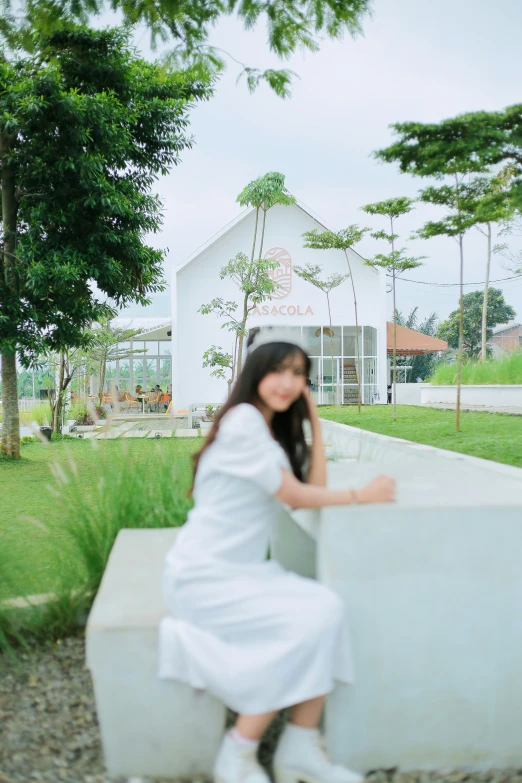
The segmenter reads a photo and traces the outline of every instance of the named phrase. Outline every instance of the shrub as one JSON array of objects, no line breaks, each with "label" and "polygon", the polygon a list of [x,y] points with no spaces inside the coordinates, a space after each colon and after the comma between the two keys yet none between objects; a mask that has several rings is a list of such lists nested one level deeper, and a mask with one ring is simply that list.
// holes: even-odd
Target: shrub
[{"label": "shrub", "polygon": [[[522,351],[517,351],[495,359],[489,359],[484,362],[476,360],[465,361],[462,368],[462,383],[466,385],[495,384],[522,384]],[[438,385],[455,385],[457,378],[457,367],[453,364],[439,364],[429,380],[430,383]]]},{"label": "shrub", "polygon": [[[96,594],[117,534],[123,528],[155,528],[178,527],[185,522],[191,503],[186,493],[186,479],[182,482],[159,445],[155,449],[156,466],[153,481],[140,470],[139,452],[132,459],[127,448],[116,455],[94,440],[85,447],[98,449],[95,489],[86,493],[77,465],[71,457],[66,470],[59,464],[52,465],[54,484],[50,489],[56,499],[57,513],[50,525],[46,526],[33,519],[57,544],[52,548],[56,563],[52,571],[60,575],[52,597],[45,605],[35,605],[25,609],[7,609],[0,607],[0,650],[11,650],[13,645],[49,638],[58,638],[73,631],[81,618],[85,618]],[[9,592],[14,595],[24,595],[23,585],[30,582],[20,564],[9,563],[7,553],[2,553],[0,545],[0,572],[11,575],[13,587]]]},{"label": "shrub", "polygon": [[78,425],[85,426],[90,426],[95,424],[94,420],[90,413],[85,409],[81,410],[80,409],[74,417]]},{"label": "shrub", "polygon": [[28,410],[24,410],[20,411],[20,423],[27,426],[34,422],[41,426],[49,425],[51,421],[51,412],[50,405],[44,402],[39,404],[38,404]]}]

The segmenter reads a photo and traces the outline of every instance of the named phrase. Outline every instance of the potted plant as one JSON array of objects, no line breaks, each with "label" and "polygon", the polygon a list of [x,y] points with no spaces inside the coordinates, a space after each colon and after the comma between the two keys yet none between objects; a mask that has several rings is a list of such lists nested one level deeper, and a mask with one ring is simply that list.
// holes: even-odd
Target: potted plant
[{"label": "potted plant", "polygon": [[215,416],[217,412],[217,407],[212,405],[207,405],[205,409],[205,413],[203,417],[200,422],[200,428],[201,432],[205,432],[210,430],[214,422]]},{"label": "potted plant", "polygon": [[90,413],[85,409],[78,411],[76,422],[76,431],[80,432],[91,431],[95,429],[96,425]]}]

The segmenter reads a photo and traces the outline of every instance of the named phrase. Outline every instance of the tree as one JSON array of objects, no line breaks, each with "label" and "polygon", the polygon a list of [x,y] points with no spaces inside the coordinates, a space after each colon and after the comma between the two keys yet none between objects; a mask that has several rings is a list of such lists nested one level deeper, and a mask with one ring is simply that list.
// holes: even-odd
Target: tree
[{"label": "tree", "polygon": [[145,353],[142,349],[136,349],[131,352],[126,348],[120,348],[119,344],[131,340],[138,335],[142,334],[141,330],[115,326],[111,320],[106,319],[94,325],[91,331],[92,338],[90,346],[86,354],[86,364],[89,375],[98,375],[99,381],[99,399],[100,405],[105,386],[107,363],[132,355],[132,356]]},{"label": "tree", "polygon": [[260,259],[249,260],[245,254],[240,252],[221,269],[220,274],[221,279],[229,278],[233,281],[242,295],[241,313],[237,314],[238,306],[237,302],[219,297],[200,307],[198,312],[205,315],[213,314],[222,319],[227,319],[222,323],[221,328],[225,328],[234,333],[236,337],[235,342],[236,366],[232,368],[232,376],[230,384],[241,371],[242,351],[248,317],[257,306],[268,299],[276,289],[277,285],[268,273],[278,266],[278,262],[270,259]]},{"label": "tree", "polygon": [[48,394],[48,398],[51,410],[51,425],[54,433],[60,433],[62,414],[65,403],[65,399],[70,387],[70,385],[78,370],[85,365],[86,359],[85,349],[79,348],[68,348],[55,353],[50,353],[45,356],[45,362],[47,366],[51,368],[53,379],[52,388],[55,390],[53,395]]},{"label": "tree", "polygon": [[[235,364],[234,358],[232,354],[224,352],[220,346],[211,346],[203,355],[203,368],[212,367],[211,377],[222,379],[227,381],[228,391],[228,396],[230,396],[231,389],[234,378]],[[229,370],[230,374],[228,379],[224,371]]]},{"label": "tree", "polygon": [[276,205],[288,206],[295,203],[296,199],[290,193],[285,185],[285,176],[278,172],[269,172],[248,184],[237,198],[237,202],[242,206],[252,207],[256,210],[253,242],[251,254],[251,263],[253,263],[256,253],[256,244],[260,210],[263,214],[260,246],[257,256],[262,258],[267,211]]},{"label": "tree", "polygon": [[482,332],[480,357],[483,362],[487,357],[487,317],[489,282],[494,225],[508,221],[513,214],[513,208],[511,200],[507,196],[506,192],[511,177],[509,166],[494,176],[478,176],[468,183],[468,188],[471,192],[471,198],[468,204],[464,203],[463,208],[470,211],[470,222],[486,237],[487,243],[486,264],[482,311]]},{"label": "tree", "polygon": [[511,174],[507,195],[515,208],[522,207],[522,104],[518,104],[501,111],[487,112],[483,111],[468,113],[436,123],[420,123],[416,122],[394,123],[391,127],[398,140],[386,148],[373,153],[381,162],[399,162],[400,172],[422,177],[430,176],[438,179],[448,175],[478,173],[496,170],[496,167],[509,165]]},{"label": "tree", "polygon": [[393,370],[392,374],[393,392],[393,419],[396,420],[396,365],[397,359],[396,348],[397,344],[395,315],[397,311],[396,302],[396,279],[404,272],[419,267],[421,259],[416,257],[408,257],[405,253],[405,248],[395,250],[395,242],[399,237],[395,232],[395,222],[397,218],[409,213],[413,208],[413,200],[406,197],[397,197],[380,202],[366,205],[361,209],[368,214],[386,217],[390,223],[390,233],[383,231],[372,232],[371,237],[379,240],[383,239],[390,243],[390,252],[386,254],[376,254],[373,258],[366,261],[368,265],[384,269],[392,278],[393,311],[394,315],[393,326]]},{"label": "tree", "polygon": [[165,74],[162,69],[137,57],[130,45],[129,32],[117,29],[97,31],[72,26],[49,36],[33,35],[34,52],[26,57],[0,58],[0,149],[3,229],[3,251],[0,261],[0,350],[2,362],[4,416],[2,452],[19,458],[19,429],[16,378],[16,353],[25,368],[46,352],[84,346],[89,324],[114,316],[115,310],[99,299],[100,293],[120,307],[132,301],[147,304],[147,295],[164,289],[162,266],[164,253],[144,243],[144,234],[158,232],[162,221],[160,200],[149,192],[156,178],[178,162],[181,150],[191,147],[191,141],[185,134],[191,102],[208,95],[208,89],[185,74]]},{"label": "tree", "polygon": [[[401,312],[397,311],[395,315],[396,323],[400,326],[415,330],[429,336],[435,337],[437,332],[437,326],[438,318],[435,312],[431,313],[425,320],[419,323],[417,314],[418,306],[412,309],[406,318]],[[411,361],[411,372],[409,377],[413,380],[419,378],[425,380],[431,377],[436,359],[436,354],[432,353],[428,353],[407,357],[397,357],[397,366],[404,366],[409,361]]]},{"label": "tree", "polygon": [[[458,355],[456,413],[456,430],[460,430],[460,413],[461,379],[464,344],[464,235],[479,222],[477,211],[480,201],[484,196],[484,182],[482,178],[475,178],[467,182],[465,176],[455,171],[454,176],[455,186],[445,185],[438,187],[428,187],[421,192],[421,201],[439,206],[445,207],[448,211],[445,217],[438,221],[429,221],[416,233],[420,238],[427,239],[438,236],[445,236],[457,239],[459,250],[459,279],[460,299],[459,338]],[[487,296],[483,297],[483,307],[485,302],[487,308]]]},{"label": "tree", "polygon": [[[464,295],[462,312],[463,320],[463,346],[468,358],[476,358],[481,350],[482,314],[483,293],[479,291],[474,291]],[[501,323],[505,323],[515,317],[515,310],[505,302],[502,291],[495,288],[490,288],[488,293],[487,326],[487,340],[491,337],[494,327]],[[461,313],[460,308],[451,313],[446,321],[441,323],[437,332],[437,337],[446,340],[449,346],[455,348],[459,346],[460,319]]]},{"label": "tree", "polygon": [[[50,399],[53,432],[59,433],[61,424],[62,412],[68,392],[75,377],[81,370],[88,376],[96,375],[99,379],[99,405],[101,405],[105,383],[107,362],[129,356],[129,350],[118,347],[120,343],[130,340],[141,332],[141,330],[117,327],[108,319],[87,329],[84,341],[88,347],[67,348],[56,352],[52,352],[44,357],[45,364],[53,370],[55,393]],[[143,353],[142,349],[132,351],[132,355]]]},{"label": "tree", "polygon": [[[304,233],[303,237],[305,240],[304,247],[308,248],[321,250],[336,249],[343,251],[345,256],[349,271],[348,275],[351,281],[354,306],[356,333],[356,345],[357,367],[360,368],[360,351],[358,317],[357,301],[355,285],[348,250],[361,241],[364,235],[369,229],[364,228],[362,229],[356,225],[352,225],[338,232],[334,232],[327,230],[320,233],[316,229]],[[358,368],[357,376],[358,386],[358,412],[360,415],[361,405],[361,383],[360,372]]]},{"label": "tree", "polygon": [[[249,269],[242,264],[241,269],[230,267],[225,276],[232,277],[244,294],[243,301],[242,326],[238,333],[237,362],[237,373],[241,372],[242,367],[243,345],[246,334],[246,323],[249,313],[259,304],[269,298],[275,287],[270,290],[266,288],[265,273],[278,267],[277,263],[267,262],[263,257],[263,249],[267,212],[276,205],[287,206],[295,204],[295,198],[289,192],[285,185],[285,176],[278,172],[270,172],[250,182],[238,196],[236,201],[242,206],[255,208],[255,218],[253,242],[251,252]],[[257,237],[260,211],[262,214],[262,225],[259,250],[256,250]]]},{"label": "tree", "polygon": [[[243,2],[239,0],[176,0],[110,0],[111,9],[122,13],[125,22],[129,25],[145,25],[150,29],[153,49],[158,41],[172,41],[173,47],[164,58],[165,66],[175,70],[190,69],[208,82],[215,80],[225,67],[227,58],[240,67],[238,78],[245,77],[249,90],[253,91],[261,81],[266,83],[279,95],[286,98],[289,94],[292,72],[287,69],[261,69],[242,63],[220,48],[209,43],[210,32],[223,17],[235,16],[247,31],[264,22],[266,26],[269,49],[280,59],[286,59],[297,50],[317,51],[324,38],[340,39],[346,31],[354,38],[360,33],[363,18],[369,14],[370,0],[340,0],[334,3],[329,0],[280,0],[276,2]],[[16,14],[11,8],[11,0],[1,0],[0,32],[12,46],[32,47],[31,33],[36,27],[47,31],[58,29],[69,18],[86,23],[91,15],[98,15],[105,7],[105,0],[63,0],[59,3],[52,0],[20,0],[16,4]]]},{"label": "tree", "polygon": [[[421,192],[421,200],[447,209],[448,213],[442,220],[428,222],[418,234],[423,238],[443,235],[455,238],[459,245],[461,311],[463,296],[464,251],[464,235],[476,222],[476,211],[482,194],[480,181],[468,182],[469,175],[485,173],[492,167],[506,161],[515,162],[518,172],[507,193],[496,194],[499,201],[509,200],[514,207],[522,195],[522,104],[501,112],[468,114],[435,124],[425,124],[413,122],[393,124],[392,128],[399,139],[387,148],[374,152],[375,158],[385,162],[398,162],[400,171],[423,177],[431,177],[446,182],[439,187],[429,187]],[[463,319],[461,315],[460,324],[460,342],[458,355],[456,415],[455,423],[456,430],[460,430],[460,407],[463,346]]]},{"label": "tree", "polygon": [[[308,263],[304,267],[298,266],[294,266],[294,272],[304,280],[320,290],[326,295],[329,319],[329,330],[331,353],[331,360],[332,368],[331,372],[332,384],[332,400],[334,393],[334,361],[333,338],[333,331],[331,315],[330,298],[330,292],[339,286],[351,276],[348,274],[343,275],[338,273],[333,273],[327,278],[321,277],[323,271],[321,266]],[[358,377],[360,373],[358,367]]]}]

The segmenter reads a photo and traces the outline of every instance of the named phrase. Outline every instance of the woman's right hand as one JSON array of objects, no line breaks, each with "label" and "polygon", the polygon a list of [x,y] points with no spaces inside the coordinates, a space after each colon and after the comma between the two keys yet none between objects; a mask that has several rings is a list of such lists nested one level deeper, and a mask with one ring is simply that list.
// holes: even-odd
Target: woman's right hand
[{"label": "woman's right hand", "polygon": [[356,498],[358,503],[373,504],[395,502],[396,480],[386,475],[380,475],[375,478],[364,487],[355,491]]}]

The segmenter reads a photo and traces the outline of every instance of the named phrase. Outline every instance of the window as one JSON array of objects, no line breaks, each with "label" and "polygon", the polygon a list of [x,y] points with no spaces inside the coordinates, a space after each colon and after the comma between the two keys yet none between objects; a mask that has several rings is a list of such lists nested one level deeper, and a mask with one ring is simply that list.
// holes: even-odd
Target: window
[{"label": "window", "polygon": [[359,347],[359,351],[357,351],[356,334],[356,326],[343,326],[343,337],[344,341],[343,354],[346,357],[356,356],[358,352],[361,356],[363,351],[362,338],[362,327],[358,327]]},{"label": "window", "polygon": [[331,328],[327,326],[323,328],[323,356],[332,355],[332,351],[334,356],[342,356],[342,326],[332,326]]},{"label": "window", "polygon": [[321,327],[303,327],[303,339],[306,352],[311,356],[321,356],[322,351],[321,348]]},{"label": "window", "polygon": [[364,352],[365,356],[377,357],[377,331],[374,327],[364,326]]}]

